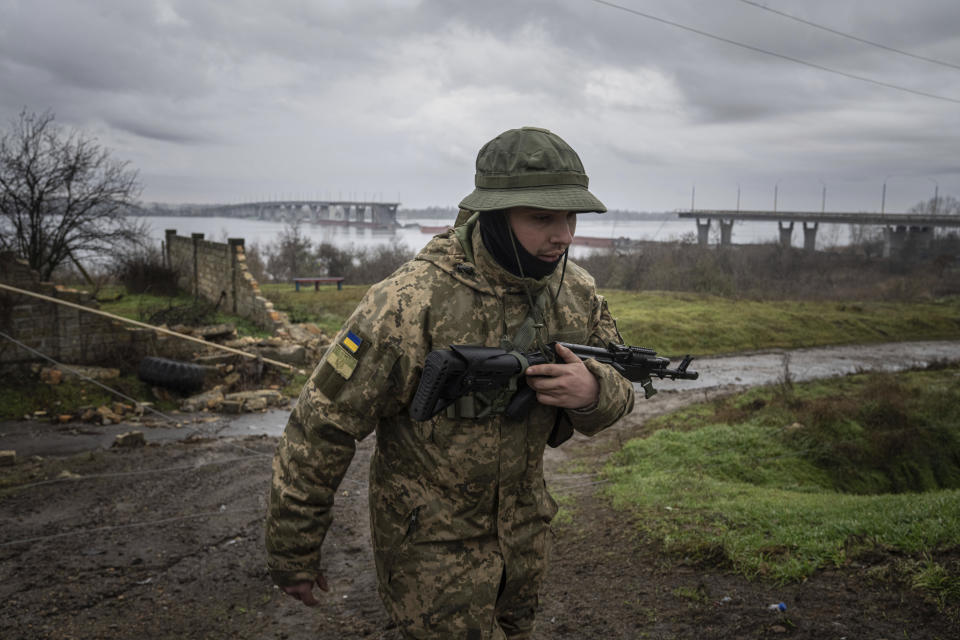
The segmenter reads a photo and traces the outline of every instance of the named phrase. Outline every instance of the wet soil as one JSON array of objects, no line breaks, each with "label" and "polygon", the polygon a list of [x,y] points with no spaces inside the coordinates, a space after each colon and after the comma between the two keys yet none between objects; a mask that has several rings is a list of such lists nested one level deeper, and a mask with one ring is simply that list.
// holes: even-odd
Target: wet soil
[{"label": "wet soil", "polygon": [[[9,488],[0,492],[0,637],[5,639],[84,638],[176,638],[397,639],[377,598],[366,507],[366,472],[374,439],[363,441],[338,495],[334,525],[325,542],[324,569],[332,589],[310,610],[272,587],[264,565],[263,526],[271,454],[277,439],[271,435],[242,435],[199,417],[191,438],[157,439],[137,449],[95,449],[66,456],[43,454],[40,444],[14,467],[0,468],[0,480]],[[837,638],[960,638],[960,623],[884,569],[899,560],[882,554],[837,570],[818,573],[802,583],[783,585],[736,576],[719,565],[666,555],[639,535],[638,523],[610,508],[590,470],[628,438],[642,435],[647,418],[731,390],[725,385],[684,393],[665,390],[649,401],[639,400],[634,414],[592,440],[579,437],[546,455],[548,482],[554,492],[568,495],[573,519],[556,528],[551,568],[543,593],[535,638]],[[768,611],[768,604],[785,602],[785,612]],[[18,423],[14,428],[29,431],[33,425]]]}]

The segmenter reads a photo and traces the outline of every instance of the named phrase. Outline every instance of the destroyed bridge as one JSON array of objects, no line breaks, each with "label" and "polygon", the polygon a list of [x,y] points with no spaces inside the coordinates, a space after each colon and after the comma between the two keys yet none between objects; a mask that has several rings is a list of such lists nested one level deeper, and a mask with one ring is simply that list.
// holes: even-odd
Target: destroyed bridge
[{"label": "destroyed bridge", "polygon": [[884,256],[898,255],[908,247],[922,251],[930,246],[935,228],[960,228],[960,216],[936,214],[892,213],[811,212],[747,210],[693,210],[677,212],[680,218],[692,218],[696,220],[699,244],[707,245],[712,221],[719,222],[721,246],[731,244],[733,223],[737,221],[777,221],[781,245],[790,246],[795,222],[802,223],[804,238],[804,249],[811,251],[815,250],[816,234],[820,223],[882,226],[884,231]]}]

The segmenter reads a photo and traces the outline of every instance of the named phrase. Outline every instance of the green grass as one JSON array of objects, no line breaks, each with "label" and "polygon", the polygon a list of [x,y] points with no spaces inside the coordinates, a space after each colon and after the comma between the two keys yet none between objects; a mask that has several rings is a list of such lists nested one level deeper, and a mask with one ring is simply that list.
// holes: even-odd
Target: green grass
[{"label": "green grass", "polygon": [[143,315],[151,309],[161,308],[171,305],[181,306],[191,304],[193,300],[193,296],[183,292],[175,297],[161,296],[149,294],[135,294],[127,293],[124,287],[119,285],[108,285],[101,288],[97,295],[98,303],[102,310],[129,318],[143,321]]},{"label": "green grass", "polygon": [[[866,302],[848,303],[807,301],[801,302],[763,302],[689,293],[603,290],[626,343],[653,348],[663,355],[674,356],[690,353],[699,356],[776,348],[793,348],[842,344],[960,338],[960,298],[955,297],[927,303]],[[298,294],[288,283],[263,286],[264,292],[277,308],[290,314],[292,320],[314,322],[330,335],[340,328],[368,288],[364,285],[348,285],[340,292],[334,287],[321,287],[321,291],[301,290]]]},{"label": "green grass", "polygon": [[[806,384],[767,387],[682,410],[649,423],[649,436],[629,441],[605,469],[615,506],[638,513],[645,534],[669,551],[714,562],[748,576],[763,576],[782,581],[801,580],[819,569],[843,566],[872,552],[921,556],[960,548],[960,372],[953,368],[938,371],[861,375]],[[915,581],[942,585],[938,595],[955,603],[959,577],[939,566],[914,573]]]},{"label": "green grass", "polygon": [[825,301],[756,301],[689,293],[667,292],[633,292],[617,290],[603,290],[626,343],[652,348],[665,355],[706,355],[776,348],[794,348],[841,344],[937,339],[957,339],[960,335],[960,298],[955,297],[933,302],[871,302],[841,303]]},{"label": "green grass", "polygon": [[[249,319],[210,309],[210,305],[202,301],[198,307],[192,295],[181,293],[174,297],[145,294],[129,294],[120,286],[106,286],[98,293],[98,301],[101,310],[123,317],[148,323],[152,314],[173,308],[183,310],[183,315],[190,316],[204,324],[212,325],[228,323],[235,326],[239,336],[269,337],[271,333],[257,326]],[[166,323],[174,326],[177,321]]]},{"label": "green grass", "polygon": [[[68,376],[59,384],[51,385],[32,378],[28,379],[19,375],[0,377],[0,419],[21,419],[42,410],[50,420],[61,414],[79,415],[84,408],[111,405],[115,402],[131,404],[128,400],[107,391],[97,385]],[[154,401],[148,385],[131,373],[103,383],[131,398],[152,401],[158,410],[165,411],[177,408],[174,402]]]},{"label": "green grass", "polygon": [[570,493],[566,493],[561,490],[553,493],[552,495],[558,506],[558,510],[551,524],[556,528],[563,528],[575,524],[576,502],[574,498]]},{"label": "green grass", "polygon": [[365,285],[344,285],[341,291],[334,286],[321,286],[318,292],[308,287],[296,292],[292,284],[266,284],[260,286],[265,296],[272,302],[277,310],[287,313],[292,322],[312,322],[329,335],[335,335],[356,307],[369,287]]}]

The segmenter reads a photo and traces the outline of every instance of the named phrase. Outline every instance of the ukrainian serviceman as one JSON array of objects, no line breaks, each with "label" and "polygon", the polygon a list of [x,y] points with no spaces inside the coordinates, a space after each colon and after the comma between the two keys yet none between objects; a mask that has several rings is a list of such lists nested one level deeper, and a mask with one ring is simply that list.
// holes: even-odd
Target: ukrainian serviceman
[{"label": "ukrainian serviceman", "polygon": [[415,422],[407,414],[427,353],[456,343],[522,349],[552,341],[597,345],[623,342],[590,274],[566,259],[578,213],[606,211],[591,193],[578,155],[560,138],[547,130],[529,127],[505,132],[482,147],[477,159],[476,189],[462,201],[456,229],[433,238],[417,256],[385,280],[371,287],[305,386],[275,453],[266,538],[272,579],[288,593],[308,604],[316,604],[311,586],[327,587],[321,571],[321,544],[330,525],[335,492],[354,454],[355,443],[376,430],[376,448],[371,460],[369,497],[374,551],[380,596],[404,638],[530,638],[548,553],[549,524],[558,509],[544,484],[542,459],[546,442],[557,424],[566,421],[583,434],[592,435],[632,411],[633,385],[607,365],[584,361],[559,347],[561,362],[530,367],[527,382],[537,393],[538,404],[522,421],[503,416],[504,397],[466,397],[428,421]]}]

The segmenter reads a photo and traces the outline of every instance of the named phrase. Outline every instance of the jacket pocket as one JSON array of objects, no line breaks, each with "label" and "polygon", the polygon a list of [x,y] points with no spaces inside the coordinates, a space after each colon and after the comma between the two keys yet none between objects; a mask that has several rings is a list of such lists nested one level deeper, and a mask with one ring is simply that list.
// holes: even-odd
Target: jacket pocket
[{"label": "jacket pocket", "polygon": [[402,536],[394,543],[388,545],[385,551],[384,568],[386,579],[388,584],[393,580],[395,568],[403,565],[403,560],[410,545],[412,538],[419,526],[419,518],[422,506],[418,506],[412,510],[406,518],[406,527]]}]

